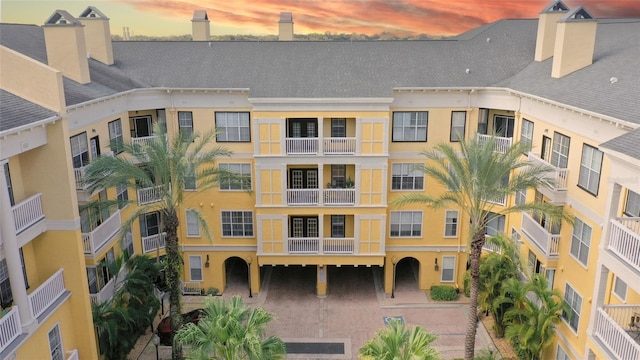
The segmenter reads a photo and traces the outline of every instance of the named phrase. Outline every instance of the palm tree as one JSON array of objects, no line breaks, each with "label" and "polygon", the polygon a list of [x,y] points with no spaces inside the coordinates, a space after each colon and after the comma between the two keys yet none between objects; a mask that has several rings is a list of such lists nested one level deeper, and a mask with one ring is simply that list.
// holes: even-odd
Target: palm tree
[{"label": "palm tree", "polygon": [[264,339],[264,329],[273,318],[269,312],[262,308],[250,309],[245,305],[240,296],[234,296],[228,301],[222,298],[209,296],[205,300],[204,314],[197,324],[191,323],[187,324],[177,332],[174,341],[184,346],[189,346],[188,359],[251,360],[274,360],[285,359],[286,351],[284,341],[274,336]]},{"label": "palm tree", "polygon": [[359,360],[435,360],[440,358],[439,352],[429,345],[438,337],[418,325],[410,329],[402,322],[393,318],[386,327],[377,332],[375,336],[367,341],[359,350]]},{"label": "palm tree", "polygon": [[434,196],[422,193],[409,193],[399,196],[392,204],[399,206],[412,203],[424,204],[434,208],[441,208],[447,206],[456,206],[469,218],[470,226],[468,237],[468,245],[471,280],[471,290],[465,346],[465,360],[473,360],[475,343],[477,320],[478,293],[480,274],[480,259],[485,240],[485,229],[490,222],[500,216],[512,213],[529,212],[536,214],[543,214],[553,221],[563,220],[562,209],[543,202],[535,202],[502,206],[496,204],[496,199],[502,199],[519,191],[550,185],[548,178],[549,167],[532,164],[521,156],[529,149],[525,144],[516,143],[503,152],[497,152],[494,137],[484,142],[473,136],[469,141],[461,137],[458,150],[448,143],[437,144],[432,151],[421,152],[430,161],[419,169],[449,190]]},{"label": "palm tree", "polygon": [[[114,157],[103,156],[90,163],[86,171],[85,180],[90,191],[125,185],[135,190],[144,189],[152,189],[155,202],[139,205],[124,222],[119,236],[123,240],[129,228],[143,213],[160,212],[163,230],[166,234],[166,253],[165,276],[169,294],[171,329],[174,333],[181,327],[181,276],[183,263],[178,244],[179,211],[186,198],[216,186],[221,176],[235,177],[235,175],[217,168],[215,162],[219,157],[232,155],[230,151],[212,144],[217,134],[213,131],[202,134],[195,133],[186,137],[182,134],[178,134],[169,141],[163,126],[157,123],[154,127],[155,140],[142,144],[117,144],[123,149],[123,153]],[[211,240],[210,228],[198,209],[185,208],[197,217],[205,235]],[[101,206],[123,205],[132,201],[120,200],[102,202]],[[198,192],[185,192],[185,185],[193,181],[197,183]],[[178,360],[181,356],[181,351],[174,347],[171,358]]]},{"label": "palm tree", "polygon": [[521,348],[527,354],[526,359],[537,360],[542,359],[543,353],[551,344],[555,335],[555,325],[561,321],[562,312],[567,310],[567,305],[562,299],[562,295],[557,289],[553,290],[549,290],[547,286],[547,280],[542,274],[536,274],[524,286],[530,296],[519,300],[525,305],[521,307],[514,307],[505,314],[505,320],[512,322],[507,328],[506,337],[512,340],[515,339]]}]

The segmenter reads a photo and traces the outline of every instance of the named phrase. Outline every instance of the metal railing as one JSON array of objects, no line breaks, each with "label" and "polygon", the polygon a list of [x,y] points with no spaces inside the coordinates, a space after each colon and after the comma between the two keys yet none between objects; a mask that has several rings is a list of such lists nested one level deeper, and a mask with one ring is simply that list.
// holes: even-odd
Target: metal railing
[{"label": "metal railing", "polygon": [[334,154],[338,155],[347,154],[355,154],[356,150],[356,137],[330,137],[323,139],[323,150],[324,154]]},{"label": "metal railing", "polygon": [[289,238],[287,243],[287,247],[288,253],[299,254],[317,254],[319,251],[319,246],[320,238]]},{"label": "metal railing", "polygon": [[619,359],[640,359],[640,345],[627,332],[630,327],[631,317],[634,312],[640,311],[640,306],[636,305],[606,305],[602,308],[598,308],[594,321],[594,334],[605,346],[610,351]]},{"label": "metal railing", "polygon": [[323,191],[324,205],[351,205],[355,204],[355,189],[324,189]]},{"label": "metal railing", "polygon": [[551,234],[528,214],[523,212],[522,219],[522,232],[526,234],[528,238],[529,238],[537,244],[540,249],[544,251],[546,256],[554,255],[558,255],[558,246],[560,238],[560,234]]},{"label": "metal railing", "polygon": [[0,320],[0,353],[7,348],[9,344],[18,337],[19,337],[22,332],[21,322],[17,306],[10,309]]},{"label": "metal railing", "polygon": [[609,234],[608,249],[610,250],[622,258],[632,267],[639,271],[640,271],[640,231],[640,218],[619,218],[610,220],[611,224]]},{"label": "metal railing", "polygon": [[354,238],[326,238],[322,239],[318,238],[287,238],[287,250],[289,254],[354,254],[356,249],[355,240]]},{"label": "metal railing", "polygon": [[166,233],[164,232],[159,234],[143,237],[142,236],[143,252],[145,254],[165,248],[166,244]]},{"label": "metal railing", "polygon": [[568,169],[564,168],[559,168],[552,165],[545,161],[535,154],[529,151],[528,156],[528,160],[533,163],[539,165],[545,165],[551,169],[546,176],[550,183],[552,191],[566,191],[567,185]]},{"label": "metal railing", "polygon": [[183,295],[200,295],[202,290],[202,283],[200,282],[188,281],[181,281],[181,290]]},{"label": "metal railing", "polygon": [[316,136],[316,138],[286,138],[286,148],[287,154],[297,154],[318,155],[318,150],[319,140]]},{"label": "metal railing", "polygon": [[60,269],[55,273],[40,286],[30,294],[28,294],[29,305],[33,316],[36,318],[44,312],[50,306],[66,291],[64,283],[63,273],[63,269]]},{"label": "metal railing", "polygon": [[287,189],[287,204],[292,205],[317,205],[319,200],[319,189]]},{"label": "metal railing", "polygon": [[353,254],[355,247],[355,238],[327,238],[322,240],[322,245],[323,253],[328,254]]},{"label": "metal railing", "polygon": [[132,146],[139,146],[141,147],[148,146],[153,142],[155,141],[157,137],[153,135],[151,136],[137,137],[131,138],[131,142]]},{"label": "metal railing", "polygon": [[13,206],[12,209],[16,231],[16,233],[19,233],[41,220],[45,218],[42,206],[41,197],[42,193],[38,193]]},{"label": "metal railing", "polygon": [[85,176],[85,171],[86,167],[81,167],[79,168],[74,168],[74,173],[76,185],[76,190],[86,190],[87,187],[84,180]]},{"label": "metal railing", "polygon": [[162,200],[162,196],[161,191],[162,185],[159,185],[150,187],[138,189],[137,192],[138,204],[143,205],[153,203]]},{"label": "metal railing", "polygon": [[495,144],[495,151],[500,153],[504,153],[507,149],[511,147],[512,142],[512,138],[508,137],[503,137],[481,134],[477,134],[478,139],[480,143],[484,144],[488,142],[493,136]]},{"label": "metal railing", "polygon": [[106,220],[92,231],[89,233],[82,233],[84,253],[93,255],[101,248],[120,230],[121,222],[120,210],[118,210]]}]

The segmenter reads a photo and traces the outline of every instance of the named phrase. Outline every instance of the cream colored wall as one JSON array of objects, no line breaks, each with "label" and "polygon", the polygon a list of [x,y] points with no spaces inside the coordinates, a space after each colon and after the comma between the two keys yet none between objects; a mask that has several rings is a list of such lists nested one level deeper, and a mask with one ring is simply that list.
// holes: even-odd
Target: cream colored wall
[{"label": "cream colored wall", "polygon": [[84,26],[80,25],[66,24],[68,25],[47,25],[43,26],[47,55],[47,59],[49,66],[59,70],[67,77],[81,84],[86,84],[91,82],[88,64],[86,47],[85,43]]},{"label": "cream colored wall", "polygon": [[559,22],[557,26],[557,30],[555,42],[551,77],[559,78],[587,66],[592,64],[594,52],[597,24],[596,20],[584,21]]},{"label": "cream colored wall", "polygon": [[105,19],[85,17],[78,20],[84,25],[85,44],[87,50],[91,57],[107,65],[112,65],[114,62],[110,29],[109,20]]}]

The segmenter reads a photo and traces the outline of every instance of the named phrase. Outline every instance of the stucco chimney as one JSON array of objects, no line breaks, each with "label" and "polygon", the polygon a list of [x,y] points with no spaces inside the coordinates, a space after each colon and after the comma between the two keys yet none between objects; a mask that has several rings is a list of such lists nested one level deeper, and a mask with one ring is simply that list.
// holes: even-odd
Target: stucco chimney
[{"label": "stucco chimney", "polygon": [[109,22],[109,18],[93,6],[88,6],[80,15],[78,19],[85,27],[84,28],[85,45],[90,57],[107,65],[111,65],[114,64],[112,43]]},{"label": "stucco chimney", "polygon": [[556,38],[555,42],[552,69],[552,77],[559,78],[592,64],[594,52],[597,26],[597,22],[589,12],[584,7],[580,6],[567,14],[558,21]]},{"label": "stucco chimney", "polygon": [[66,11],[57,9],[43,25],[48,65],[62,72],[63,75],[82,84],[90,83],[90,78],[83,26],[80,22]]},{"label": "stucco chimney", "polygon": [[539,13],[539,17],[537,35],[535,54],[534,61],[543,61],[553,56],[555,40],[556,39],[557,21],[565,15],[569,9],[562,1],[553,1]]},{"label": "stucco chimney", "polygon": [[208,18],[207,12],[204,10],[195,10],[193,15],[192,24],[192,37],[193,41],[210,41],[210,22]]},{"label": "stucco chimney", "polygon": [[280,12],[279,29],[279,35],[278,37],[280,41],[293,41],[293,27],[292,12]]}]

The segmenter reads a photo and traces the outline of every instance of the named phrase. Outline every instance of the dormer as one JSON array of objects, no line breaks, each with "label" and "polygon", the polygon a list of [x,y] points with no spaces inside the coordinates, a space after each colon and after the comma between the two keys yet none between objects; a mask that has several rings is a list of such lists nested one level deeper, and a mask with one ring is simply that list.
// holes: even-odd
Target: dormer
[{"label": "dormer", "polygon": [[594,18],[584,7],[580,6],[567,14],[558,21],[556,39],[555,41],[552,70],[552,77],[559,78],[592,64],[594,52],[597,26],[597,22]]},{"label": "dormer", "polygon": [[109,18],[93,6],[89,6],[81,13],[78,19],[84,26],[85,45],[90,57],[107,65],[112,65],[114,62],[111,35],[110,31]]},{"label": "dormer", "polygon": [[210,21],[207,12],[204,10],[195,10],[193,15],[192,22],[192,37],[193,41],[210,41]]},{"label": "dormer", "polygon": [[569,8],[561,1],[553,1],[539,13],[539,17],[536,44],[534,61],[543,61],[553,56],[556,36],[557,25],[557,21],[569,11]]},{"label": "dormer", "polygon": [[62,10],[56,10],[47,20],[43,26],[47,56],[48,65],[62,72],[64,76],[69,78],[82,84],[86,84],[90,82],[90,78],[84,32],[83,24],[66,11]]}]

